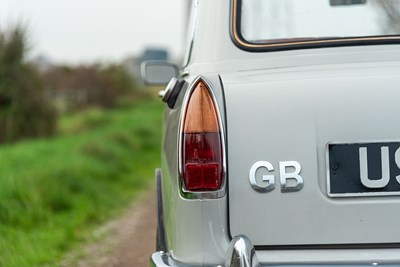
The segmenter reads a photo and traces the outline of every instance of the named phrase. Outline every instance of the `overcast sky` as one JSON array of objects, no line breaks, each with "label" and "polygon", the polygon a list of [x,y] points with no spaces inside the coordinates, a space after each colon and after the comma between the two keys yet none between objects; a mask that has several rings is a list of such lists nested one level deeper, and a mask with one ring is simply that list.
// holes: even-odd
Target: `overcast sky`
[{"label": "overcast sky", "polygon": [[31,56],[44,55],[57,62],[72,63],[87,63],[99,60],[120,60],[127,56],[138,54],[147,46],[154,47],[164,47],[170,50],[175,57],[182,51],[184,39],[185,7],[186,0],[0,0],[0,28],[4,28],[12,22],[21,19],[28,23],[30,44],[32,45]]}]

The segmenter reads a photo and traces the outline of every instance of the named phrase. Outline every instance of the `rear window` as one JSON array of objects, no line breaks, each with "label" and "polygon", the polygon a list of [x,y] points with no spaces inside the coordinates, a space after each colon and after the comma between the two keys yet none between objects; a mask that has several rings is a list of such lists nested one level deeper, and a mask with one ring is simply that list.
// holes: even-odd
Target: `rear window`
[{"label": "rear window", "polygon": [[348,41],[353,42],[365,41],[368,37],[371,41],[399,40],[400,28],[400,0],[236,0],[235,4],[236,14],[235,36],[245,45],[262,46],[274,45],[274,46],[295,44],[299,45],[303,44],[344,42]]}]

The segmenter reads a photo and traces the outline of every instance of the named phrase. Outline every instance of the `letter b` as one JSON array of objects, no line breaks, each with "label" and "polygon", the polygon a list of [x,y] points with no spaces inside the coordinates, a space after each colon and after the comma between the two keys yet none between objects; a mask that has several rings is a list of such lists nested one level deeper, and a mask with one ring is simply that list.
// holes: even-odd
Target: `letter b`
[{"label": "letter b", "polygon": [[[284,161],[279,163],[280,174],[281,190],[282,193],[292,192],[296,192],[302,189],[304,183],[303,179],[300,175],[301,169],[301,165],[296,161]],[[288,186],[288,180],[295,180],[296,184],[292,186]],[[286,172],[288,167],[290,167],[294,168],[294,172]]]}]

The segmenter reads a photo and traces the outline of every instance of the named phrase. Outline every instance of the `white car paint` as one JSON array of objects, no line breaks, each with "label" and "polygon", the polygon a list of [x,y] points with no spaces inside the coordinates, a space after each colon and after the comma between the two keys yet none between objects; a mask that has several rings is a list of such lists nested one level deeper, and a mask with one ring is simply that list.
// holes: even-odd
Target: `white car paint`
[{"label": "white car paint", "polygon": [[[330,142],[352,142],[370,140],[400,140],[400,124],[386,123],[396,121],[400,113],[399,96],[400,72],[400,45],[381,45],[303,49],[274,52],[249,52],[239,49],[232,41],[230,33],[231,23],[231,1],[215,0],[194,0],[197,12],[192,46],[187,64],[182,71],[187,85],[179,96],[174,109],[166,108],[164,118],[162,168],[164,221],[168,250],[165,254],[176,262],[190,266],[200,265],[225,265],[228,248],[232,238],[239,234],[246,234],[253,244],[262,246],[317,245],[306,249],[302,248],[256,249],[256,256],[261,264],[348,264],[400,263],[400,247],[374,247],[365,249],[354,246],[322,247],[326,244],[341,244],[400,243],[400,217],[396,211],[400,209],[400,201],[398,197],[342,199],[330,198],[327,193],[326,164],[326,144]],[[228,169],[228,194],[218,199],[193,200],[182,197],[179,187],[178,154],[179,127],[184,97],[191,83],[200,75],[210,83],[219,107],[227,141]],[[278,170],[280,161],[296,161],[301,164],[304,187],[299,192],[283,194],[278,189],[266,194],[257,193],[249,186],[248,173],[253,163],[262,160],[270,161]]]}]

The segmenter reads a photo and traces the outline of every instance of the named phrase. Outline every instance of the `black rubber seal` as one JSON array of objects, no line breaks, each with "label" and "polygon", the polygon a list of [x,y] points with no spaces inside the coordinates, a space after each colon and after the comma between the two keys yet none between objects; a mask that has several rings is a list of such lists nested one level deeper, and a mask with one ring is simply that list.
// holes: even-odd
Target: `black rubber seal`
[{"label": "black rubber seal", "polygon": [[159,169],[156,169],[156,189],[157,211],[157,223],[156,244],[156,251],[162,251],[166,252],[168,247],[167,245],[165,231],[164,219],[163,204],[162,183],[162,178],[161,169],[157,168]]},{"label": "black rubber seal", "polygon": [[177,99],[182,89],[186,82],[186,81],[182,79],[178,81],[178,82],[175,86],[175,87],[172,91],[170,96],[167,102],[168,107],[171,109],[173,109],[175,105]]}]

